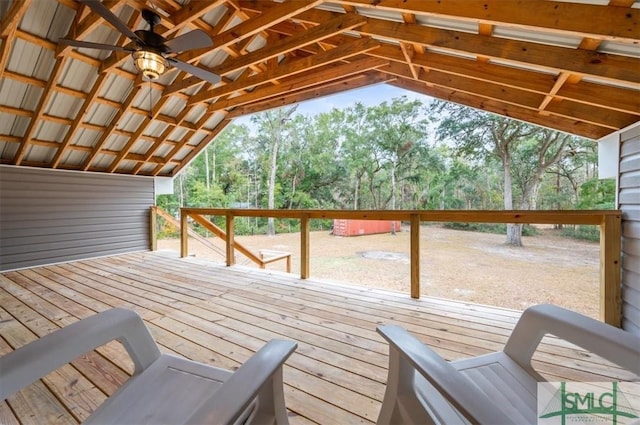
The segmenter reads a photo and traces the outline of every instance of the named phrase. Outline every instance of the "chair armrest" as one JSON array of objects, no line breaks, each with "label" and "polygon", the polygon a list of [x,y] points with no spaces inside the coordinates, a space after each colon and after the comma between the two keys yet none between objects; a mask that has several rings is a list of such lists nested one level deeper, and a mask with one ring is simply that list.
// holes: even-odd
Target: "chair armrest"
[{"label": "chair armrest", "polygon": [[636,374],[640,375],[640,337],[628,332],[575,312],[556,306],[548,304],[544,304],[531,307],[524,311],[506,344],[504,350],[506,354],[523,367],[531,369],[531,359],[539,343],[546,334],[551,334],[581,347]]},{"label": "chair armrest", "polygon": [[188,420],[189,424],[217,423],[222,424],[233,424],[256,397],[265,385],[270,385],[272,379],[279,374],[281,380],[282,366],[298,346],[294,341],[271,340],[231,375],[229,379],[213,394],[203,401]]},{"label": "chair armrest", "polygon": [[435,352],[404,329],[398,326],[389,325],[377,327],[378,333],[389,342],[391,350],[396,350],[402,357],[429,382],[450,404],[472,423],[497,424],[511,423],[510,419],[497,409],[486,409],[494,403],[471,381]]},{"label": "chair armrest", "polygon": [[81,355],[109,342],[116,339],[122,342],[135,364],[135,374],[139,373],[160,357],[160,351],[141,318],[133,311],[120,308],[114,308],[81,320],[51,333],[0,357],[0,400],[2,400],[58,368],[69,363]]}]

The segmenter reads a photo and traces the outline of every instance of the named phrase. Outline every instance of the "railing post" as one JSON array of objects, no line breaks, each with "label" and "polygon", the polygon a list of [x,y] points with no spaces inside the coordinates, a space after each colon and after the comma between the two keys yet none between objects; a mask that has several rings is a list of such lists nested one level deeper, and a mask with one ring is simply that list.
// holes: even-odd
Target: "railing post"
[{"label": "railing post", "polygon": [[226,233],[227,237],[226,242],[226,265],[231,266],[235,264],[234,239],[234,215],[227,213],[226,216]]},{"label": "railing post", "polygon": [[604,215],[600,228],[600,319],[604,322],[617,327],[621,326],[622,307],[621,294],[621,214],[614,215]]},{"label": "railing post", "polygon": [[157,206],[151,206],[150,211],[150,226],[149,230],[150,244],[150,251],[157,251],[157,215],[158,217],[157,210]]},{"label": "railing post", "polygon": [[301,279],[306,279],[310,277],[310,271],[309,262],[310,258],[309,229],[309,214],[302,214],[300,221],[301,246],[300,253],[301,257],[300,262],[300,273]]},{"label": "railing post", "polygon": [[420,222],[420,216],[417,214],[411,214],[410,219],[410,247],[411,257],[410,261],[411,263],[411,298],[420,299]]},{"label": "railing post", "polygon": [[188,255],[188,214],[182,208],[180,211],[180,233],[181,245],[180,243],[181,249],[180,254],[182,258],[187,257]]}]

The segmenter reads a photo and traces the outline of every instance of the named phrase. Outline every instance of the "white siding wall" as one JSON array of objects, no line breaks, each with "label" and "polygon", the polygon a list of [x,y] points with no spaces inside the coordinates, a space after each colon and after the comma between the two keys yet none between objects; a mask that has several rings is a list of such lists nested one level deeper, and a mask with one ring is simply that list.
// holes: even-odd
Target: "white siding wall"
[{"label": "white siding wall", "polygon": [[152,178],[94,173],[71,172],[20,167],[0,166],[0,270],[6,270],[148,249],[149,245],[149,207],[154,204],[154,183]]},{"label": "white siding wall", "polygon": [[623,316],[622,327],[634,333],[640,334],[640,124],[621,132],[620,137],[620,161],[619,204],[623,213],[622,270],[622,312]]}]

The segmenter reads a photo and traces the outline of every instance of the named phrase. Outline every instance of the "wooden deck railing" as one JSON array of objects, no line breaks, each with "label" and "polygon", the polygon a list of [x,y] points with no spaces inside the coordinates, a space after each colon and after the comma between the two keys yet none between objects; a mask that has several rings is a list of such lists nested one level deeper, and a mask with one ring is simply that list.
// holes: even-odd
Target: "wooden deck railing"
[{"label": "wooden deck railing", "polygon": [[310,277],[310,264],[309,227],[310,220],[321,219],[399,220],[410,223],[411,232],[410,243],[411,297],[420,298],[420,225],[424,222],[495,223],[593,225],[600,226],[600,317],[602,321],[620,327],[621,313],[621,212],[596,210],[588,211],[463,211],[455,210],[432,211],[410,210],[381,211],[359,210],[287,210],[182,208],[181,213],[181,256],[187,256],[187,221],[189,216],[226,216],[226,263],[229,267],[234,264],[234,218],[239,217],[269,217],[285,219],[298,219],[300,223],[301,240],[300,244],[300,278],[305,279]]}]

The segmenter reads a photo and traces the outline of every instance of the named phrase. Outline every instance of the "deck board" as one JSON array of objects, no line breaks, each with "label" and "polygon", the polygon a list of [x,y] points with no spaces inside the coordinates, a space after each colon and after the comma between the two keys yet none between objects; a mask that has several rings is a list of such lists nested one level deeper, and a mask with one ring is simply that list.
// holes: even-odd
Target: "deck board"
[{"label": "deck board", "polygon": [[[521,313],[517,311],[433,298],[412,300],[407,294],[315,280],[302,281],[293,275],[238,266],[231,268],[197,259],[179,259],[176,254],[144,252],[8,272],[0,274],[0,353],[14,349],[53,330],[114,306],[132,308],[143,317],[162,350],[225,368],[236,368],[270,339],[295,339],[300,346],[287,362],[284,373],[286,398],[292,424],[373,423],[377,417],[385,388],[388,347],[374,330],[381,323],[395,323],[407,328],[447,359],[463,358],[501,349]],[[104,398],[113,393],[132,371],[132,365],[121,345],[113,342],[76,360],[0,404],[0,423],[71,423],[83,420]],[[593,376],[583,371],[593,371],[600,380],[630,379],[628,374],[588,356],[581,350],[555,338],[547,338],[536,356],[536,366],[547,376],[565,380],[586,379]]]}]

